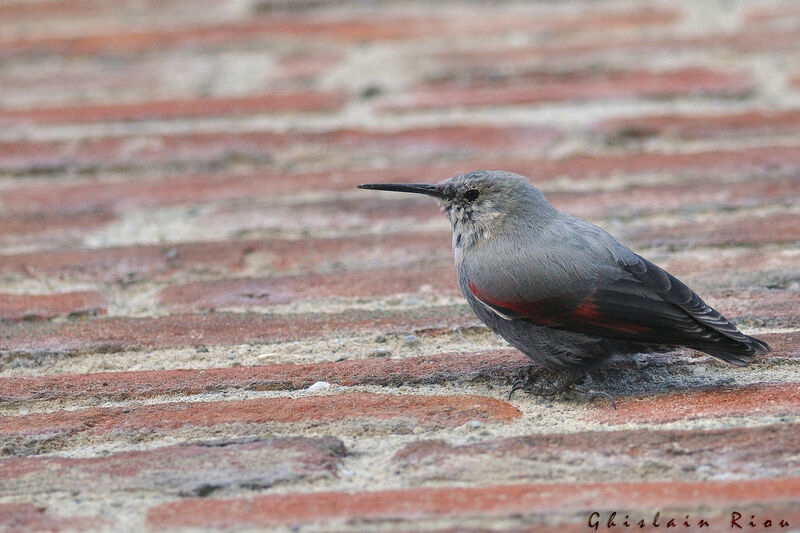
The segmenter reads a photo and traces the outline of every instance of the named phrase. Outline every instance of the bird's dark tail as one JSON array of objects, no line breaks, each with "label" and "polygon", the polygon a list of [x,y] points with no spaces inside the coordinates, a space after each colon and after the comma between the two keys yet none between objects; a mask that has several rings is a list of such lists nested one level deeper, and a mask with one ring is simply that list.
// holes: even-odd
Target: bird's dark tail
[{"label": "bird's dark tail", "polygon": [[722,361],[738,366],[746,366],[750,364],[756,356],[766,354],[771,351],[771,347],[765,342],[753,337],[745,336],[745,340],[743,341],[717,346],[697,346],[698,349]]}]

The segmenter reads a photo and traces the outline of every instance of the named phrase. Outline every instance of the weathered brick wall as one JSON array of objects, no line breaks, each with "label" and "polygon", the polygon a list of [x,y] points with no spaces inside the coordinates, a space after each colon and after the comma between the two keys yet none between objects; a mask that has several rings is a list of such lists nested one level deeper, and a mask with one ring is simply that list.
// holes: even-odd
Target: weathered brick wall
[{"label": "weathered brick wall", "polygon": [[[268,528],[320,531],[430,530],[585,531],[591,511],[649,520],[660,510],[662,527],[674,516],[682,531],[729,529],[732,510],[780,532],[800,528],[800,7],[794,0],[724,0],[511,2],[395,2],[6,0],[0,11],[0,532]],[[433,181],[480,167],[524,172],[560,208],[591,219],[683,279],[742,328],[771,342],[775,351],[747,369],[728,368],[694,352],[640,357],[609,370],[602,386],[617,398],[617,412],[605,401],[507,395],[510,380],[528,361],[480,325],[460,297],[451,260],[449,226],[430,200],[354,190],[358,183],[399,179]]]}]

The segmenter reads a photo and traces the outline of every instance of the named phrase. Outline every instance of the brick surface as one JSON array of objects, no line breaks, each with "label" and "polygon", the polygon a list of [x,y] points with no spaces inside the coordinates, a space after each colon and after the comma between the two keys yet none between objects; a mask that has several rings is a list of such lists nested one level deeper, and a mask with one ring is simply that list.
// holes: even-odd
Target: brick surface
[{"label": "brick surface", "polygon": [[662,227],[655,231],[648,231],[644,236],[647,240],[671,243],[697,243],[723,245],[765,242],[775,243],[786,242],[797,242],[800,237],[800,215],[793,213],[776,213],[759,216],[741,216],[731,220],[712,220],[698,227],[697,223],[688,223],[670,227]]},{"label": "brick surface", "polygon": [[[208,166],[219,166],[227,161],[245,160],[265,164],[275,160],[280,161],[283,154],[298,151],[293,164],[317,160],[336,150],[346,150],[358,154],[400,158],[411,150],[431,153],[441,157],[440,151],[456,155],[463,152],[474,153],[501,152],[515,149],[528,151],[537,146],[548,147],[557,136],[554,131],[544,128],[514,128],[466,127],[435,129],[422,128],[398,133],[341,130],[332,132],[307,134],[281,134],[273,132],[253,132],[195,133],[175,135],[116,136],[76,140],[35,142],[17,141],[0,144],[0,166],[9,170],[112,167],[124,167],[150,165],[204,164]],[[187,106],[198,112],[196,106]]]},{"label": "brick surface", "polygon": [[17,214],[11,213],[0,218],[0,238],[38,237],[65,235],[74,235],[103,226],[112,222],[117,218],[114,214],[107,211],[95,209],[90,209],[77,212],[37,212]]},{"label": "brick surface", "polygon": [[450,260],[450,236],[444,231],[433,232],[387,235],[362,235],[350,237],[299,239],[272,238],[235,241],[220,241],[93,249],[77,249],[43,251],[2,256],[0,270],[4,275],[42,277],[53,276],[80,279],[127,282],[149,279],[163,279],[181,270],[220,273],[241,272],[245,267],[249,256],[260,255],[268,264],[269,269],[276,272],[327,270],[340,269],[345,259],[353,264],[402,265],[432,257]]},{"label": "brick surface", "polygon": [[48,508],[28,503],[0,503],[0,515],[3,519],[0,523],[0,531],[4,533],[17,533],[27,531],[44,531],[57,533],[63,531],[90,531],[100,529],[110,525],[108,520],[99,517],[77,516],[63,516],[50,512]]},{"label": "brick surface", "polygon": [[417,269],[384,269],[374,272],[368,271],[314,275],[291,276],[272,278],[223,280],[211,282],[197,282],[185,285],[175,285],[161,292],[161,303],[185,308],[210,309],[236,306],[261,305],[285,303],[306,298],[377,296],[401,293],[418,293],[423,286],[427,286],[433,294],[456,295],[460,294],[456,279],[455,266],[428,268],[421,271]]},{"label": "brick surface", "polygon": [[326,521],[345,522],[359,518],[386,520],[402,518],[411,508],[418,517],[429,517],[465,514],[472,516],[489,515],[499,516],[521,513],[580,511],[594,510],[591,502],[602,501],[605,508],[620,508],[685,507],[689,505],[712,505],[795,500],[800,492],[800,482],[794,477],[778,480],[764,480],[697,482],[686,481],[590,484],[525,484],[476,487],[426,488],[377,492],[345,493],[324,493],[263,496],[259,498],[235,500],[218,500],[213,503],[196,499],[166,504],[151,511],[147,519],[152,528],[187,527],[206,527],[227,528],[247,526],[271,526]]},{"label": "brick surface", "polygon": [[745,13],[745,21],[750,24],[761,24],[769,26],[775,24],[791,24],[795,25],[800,23],[800,11],[795,4],[788,2],[783,2],[772,6],[757,6],[749,7]]},{"label": "brick surface", "polygon": [[[616,510],[617,527],[631,513],[632,529],[672,530],[653,516],[710,520],[708,531],[728,531],[733,510],[765,531],[791,530],[764,520],[799,522],[796,442],[800,372],[800,179],[800,18],[796,1],[679,0],[651,7],[621,0],[553,2],[371,2],[159,0],[10,0],[0,6],[0,532],[289,529],[316,531],[586,531],[593,509],[602,523]],[[745,332],[770,342],[774,351],[745,368],[733,368],[695,351],[639,355],[614,362],[594,383],[614,396],[618,407],[571,392],[546,398],[520,393],[505,402],[510,385],[530,360],[487,332],[463,300],[456,285],[448,221],[429,198],[354,189],[364,182],[432,182],[475,169],[505,169],[526,175],[558,208],[590,219],[686,282]]]},{"label": "brick surface", "polygon": [[619,154],[589,154],[569,155],[562,158],[536,159],[494,158],[490,156],[478,159],[466,159],[456,164],[421,167],[399,167],[388,170],[370,170],[358,169],[348,173],[304,174],[298,177],[297,188],[303,189],[307,183],[320,183],[320,179],[331,180],[328,186],[336,189],[353,187],[361,183],[387,181],[406,182],[438,181],[446,177],[477,169],[505,169],[525,175],[535,184],[554,182],[568,178],[577,182],[586,179],[606,178],[612,176],[666,174],[672,179],[696,177],[706,178],[711,174],[728,178],[764,173],[794,175],[800,165],[800,150],[791,145],[776,145],[728,149],[702,150],[682,153],[638,152]]},{"label": "brick surface", "polygon": [[138,371],[13,378],[0,378],[0,398],[4,401],[59,400],[74,398],[100,398],[116,400],[151,397],[156,395],[197,394],[217,391],[302,389],[320,381],[346,386],[372,384],[386,386],[470,379],[484,375],[509,375],[530,364],[529,359],[519,352],[510,349],[497,351],[472,353],[458,352],[400,359],[386,358],[305,364],[275,364],[256,367],[239,367],[196,370]]},{"label": "brick surface", "polygon": [[800,408],[800,391],[794,382],[784,384],[763,384],[731,388],[719,388],[703,390],[678,391],[648,398],[624,399],[617,402],[617,411],[598,410],[588,418],[612,424],[630,423],[634,421],[649,422],[665,422],[689,418],[731,416],[739,416],[751,413],[766,414],[782,414],[797,413]]},{"label": "brick surface", "polygon": [[[393,181],[436,182],[449,176],[480,168],[504,168],[529,176],[534,183],[542,184],[566,177],[578,179],[605,177],[612,175],[634,175],[656,173],[674,173],[681,176],[706,176],[725,172],[725,176],[750,175],[756,172],[796,172],[800,164],[800,150],[793,146],[767,146],[735,150],[716,150],[677,154],[647,153],[572,156],[559,159],[522,159],[486,157],[479,159],[466,159],[458,164],[434,165],[423,168],[400,166],[386,170],[357,169],[351,172],[326,171],[296,174],[276,173],[250,174],[196,174],[166,179],[144,179],[118,183],[95,183],[35,184],[9,188],[2,200],[2,205],[23,212],[63,205],[92,209],[126,206],[164,205],[232,198],[240,198],[313,189],[321,187],[336,190],[350,190],[360,183]],[[10,165],[36,166],[83,164],[70,156],[54,157],[47,145],[41,145],[41,156],[49,159],[32,164],[30,157],[18,158],[12,153],[8,160]],[[209,152],[199,145],[189,146],[201,160],[208,160],[224,152]],[[178,156],[157,143],[156,151],[173,158]],[[250,147],[256,152],[264,152],[257,142]],[[58,191],[64,200],[57,202],[52,191]],[[0,145],[0,164],[4,160]],[[74,150],[65,145],[64,150]]]},{"label": "brick surface", "polygon": [[305,422],[333,422],[351,419],[390,420],[413,427],[419,425],[430,427],[455,427],[473,420],[488,422],[508,422],[518,417],[520,412],[509,403],[481,396],[433,396],[351,393],[299,398],[271,398],[222,402],[181,402],[131,407],[91,408],[80,410],[12,416],[0,416],[1,425],[0,434],[7,439],[12,437],[57,436],[71,436],[81,433],[98,434],[143,431],[168,431],[185,427],[210,426],[229,424],[281,424]]},{"label": "brick surface", "polygon": [[[692,183],[676,185],[634,185],[617,190],[557,191],[547,194],[548,199],[557,207],[567,212],[593,218],[611,218],[673,213],[686,216],[712,208],[752,208],[767,202],[784,202],[790,205],[800,202],[800,182],[794,177],[780,177],[773,179],[744,179],[740,182],[724,184],[707,179]],[[226,225],[231,228],[263,228],[285,227],[289,224],[304,228],[321,227],[342,230],[384,223],[388,219],[402,226],[443,220],[441,213],[429,199],[401,196],[373,198],[365,195],[351,200],[338,199],[314,203],[268,206],[257,200],[250,203],[238,202],[203,216],[203,222],[215,227]],[[548,183],[543,180],[541,185],[547,187]]]},{"label": "brick surface", "polygon": [[478,83],[467,87],[439,84],[433,87],[421,88],[404,95],[388,99],[383,104],[383,109],[396,111],[410,109],[461,106],[528,104],[551,101],[632,97],[664,97],[691,94],[742,95],[753,89],[751,81],[741,73],[715,72],[702,69],[687,69],[668,73],[656,73],[640,71],[612,73],[590,76],[580,74],[541,81],[513,80],[504,84],[493,81],[489,84]]},{"label": "brick surface", "polygon": [[449,329],[456,326],[471,325],[478,322],[464,305],[453,305],[419,310],[372,312],[353,310],[340,313],[319,313],[298,315],[265,315],[250,313],[177,314],[153,318],[119,317],[99,318],[91,321],[81,322],[34,324],[21,322],[0,324],[0,346],[3,350],[21,354],[43,352],[68,353],[81,352],[113,352],[128,348],[151,347],[170,347],[273,342],[314,338],[367,331],[400,332]]},{"label": "brick surface", "polygon": [[92,315],[103,314],[106,309],[106,297],[100,293],[83,291],[58,294],[29,295],[21,294],[0,294],[0,320],[21,320],[46,319],[66,315]]},{"label": "brick surface", "polygon": [[[471,353],[454,352],[427,356],[400,358],[374,358],[359,360],[304,364],[274,364],[252,367],[212,368],[199,370],[187,369],[160,371],[134,371],[48,376],[14,377],[0,378],[0,399],[6,402],[20,402],[38,400],[61,400],[79,398],[93,398],[113,400],[144,398],[161,395],[196,394],[220,391],[301,389],[320,381],[346,386],[372,384],[386,386],[405,384],[444,382],[498,375],[507,377],[530,364],[530,360],[514,348],[495,351]],[[795,359],[800,357],[800,333],[758,335],[774,349],[766,358],[780,358]]]},{"label": "brick surface", "polygon": [[224,43],[229,45],[264,41],[268,43],[278,37],[356,42],[366,40],[383,40],[412,39],[466,32],[488,33],[523,28],[540,30],[577,31],[588,28],[600,30],[621,26],[664,24],[674,20],[675,12],[647,9],[635,11],[596,11],[583,14],[551,17],[539,15],[518,16],[499,16],[485,10],[482,17],[458,15],[454,19],[441,16],[414,17],[404,16],[396,17],[382,16],[372,17],[368,20],[357,18],[327,20],[321,17],[297,15],[282,15],[240,24],[224,24],[184,28],[174,31],[147,31],[94,35],[82,37],[45,37],[37,39],[20,39],[3,41],[0,50],[5,53],[45,53],[70,55],[103,53],[126,54],[156,50],[176,46],[206,46]]},{"label": "brick surface", "polygon": [[620,190],[581,192],[558,192],[547,195],[550,201],[559,209],[586,217],[634,216],[657,212],[687,212],[721,206],[734,207],[752,207],[761,205],[766,202],[792,202],[800,199],[800,184],[794,176],[772,180],[756,179],[727,184],[716,183],[710,179],[705,179],[697,183],[658,185],[651,186],[637,185]]},{"label": "brick surface", "polygon": [[[331,336],[344,332],[353,333],[369,331],[395,332],[414,331],[441,331],[456,327],[476,324],[477,320],[465,304],[427,308],[420,310],[371,312],[354,310],[335,313],[319,313],[298,315],[262,315],[254,313],[238,313],[178,314],[152,318],[118,317],[100,318],[87,322],[33,324],[23,322],[0,324],[0,348],[17,355],[42,353],[113,352],[128,348],[194,346],[220,344],[263,343]],[[754,320],[768,311],[770,324],[797,325],[799,303],[796,291],[767,291],[734,294],[723,293],[711,298],[709,294],[703,295],[729,318]]]},{"label": "brick surface", "polygon": [[[173,244],[92,249],[77,249],[46,251],[0,256],[0,272],[4,276],[85,280],[128,283],[148,279],[165,280],[183,272],[213,273],[224,277],[244,270],[249,257],[260,255],[274,273],[301,271],[309,272],[339,269],[345,256],[353,266],[373,267],[414,266],[405,274],[393,268],[401,281],[386,281],[402,289],[403,278],[408,279],[416,273],[419,277],[431,276],[451,262],[450,237],[444,229],[438,231],[303,240],[289,239],[267,239]],[[732,275],[737,271],[744,274],[777,269],[791,278],[800,260],[796,254],[786,253],[767,254],[758,249],[742,248],[734,254],[696,255],[689,250],[683,255],[671,254],[666,261],[656,261],[680,277],[689,277],[723,271]],[[554,204],[576,214],[594,214],[614,208],[613,199],[623,200],[625,195],[616,193],[599,193],[595,205],[587,198],[561,194],[553,195]],[[694,233],[696,226],[689,231],[686,223],[687,233],[682,239],[698,244],[719,239],[712,231]],[[643,230],[628,236],[627,243],[634,237],[639,246],[664,242],[663,237],[652,238]],[[438,220],[442,217],[433,206],[421,202],[420,209],[425,217]],[[296,292],[303,275],[286,277],[285,283],[290,284],[295,280]],[[640,195],[646,205],[657,200],[657,195]],[[734,234],[740,223],[734,218],[726,232]],[[741,201],[746,202],[749,188],[743,188]],[[220,281],[219,286],[223,287],[241,282]],[[164,294],[179,292],[178,288],[169,288]],[[441,280],[447,283],[447,276],[440,272]],[[759,193],[757,189],[751,193],[757,198]],[[209,290],[217,284],[209,282]],[[290,287],[285,285],[281,288],[288,291]],[[630,207],[638,211],[633,202]],[[368,283],[368,273],[363,282]],[[719,280],[722,287],[725,280]]]},{"label": "brick surface", "polygon": [[791,286],[798,268],[798,258],[790,253],[766,254],[757,247],[744,246],[730,249],[727,253],[716,253],[712,256],[699,257],[687,250],[687,255],[673,254],[666,258],[658,261],[659,265],[688,282],[722,288],[751,287],[756,279],[766,285],[776,288]]},{"label": "brick surface", "polygon": [[780,134],[796,134],[800,128],[800,112],[794,110],[786,111],[757,112],[751,111],[737,114],[719,115],[672,115],[637,117],[633,119],[621,119],[607,120],[597,125],[596,130],[600,133],[609,137],[612,142],[628,139],[644,139],[659,136],[699,139],[712,137],[733,136],[747,137],[752,136],[764,136]]},{"label": "brick surface", "polygon": [[667,56],[699,49],[724,53],[741,53],[783,50],[788,52],[796,48],[800,39],[795,30],[783,28],[745,27],[735,32],[723,31],[677,37],[673,35],[654,33],[650,35],[622,33],[599,35],[590,40],[583,36],[544,41],[539,43],[511,47],[501,46],[494,48],[490,46],[472,47],[431,53],[431,58],[442,71],[440,77],[463,77],[465,72],[477,74],[491,72],[499,67],[509,70],[540,68],[544,65],[559,71],[565,61],[581,61],[586,62],[602,60],[613,54],[628,55],[634,58],[638,55]]},{"label": "brick surface", "polygon": [[58,250],[40,251],[2,256],[0,263],[0,272],[7,276],[54,277],[112,282],[130,282],[145,279],[158,279],[182,269],[201,269],[205,271],[239,271],[244,265],[244,261],[250,250],[257,249],[249,242],[221,242],[142,246],[92,249],[71,248]]},{"label": "brick surface", "polygon": [[[483,440],[477,444],[453,445],[441,440],[416,441],[397,452],[394,459],[397,467],[418,480],[464,480],[479,481],[488,477],[510,481],[545,481],[557,479],[581,480],[588,476],[598,480],[611,481],[633,478],[663,479],[667,476],[686,480],[723,479],[727,476],[746,477],[781,477],[798,475],[790,459],[797,451],[796,435],[799,428],[794,424],[777,424],[768,426],[702,431],[658,431],[650,429],[554,434]],[[648,464],[643,472],[641,464]]]},{"label": "brick surface", "polygon": [[302,480],[315,480],[335,477],[338,464],[346,451],[342,442],[334,438],[317,438],[245,439],[229,441],[215,441],[158,448],[152,450],[117,453],[109,456],[88,458],[38,457],[21,457],[0,459],[0,495],[7,495],[21,489],[32,495],[45,490],[76,494],[87,493],[99,494],[116,491],[151,491],[183,496],[205,496],[214,492],[236,488],[268,487],[277,484],[288,484]]},{"label": "brick surface", "polygon": [[271,112],[306,111],[330,111],[339,108],[344,100],[342,95],[334,93],[296,93],[268,95],[254,97],[206,99],[198,100],[150,102],[138,104],[114,104],[43,109],[9,110],[0,111],[0,124],[9,125],[29,123],[70,123],[185,118],[226,115],[240,115]]},{"label": "brick surface", "polygon": [[768,147],[764,146],[734,150],[713,150],[673,154],[650,152],[616,155],[585,155],[568,157],[557,160],[517,164],[516,170],[530,176],[533,182],[567,176],[578,178],[604,176],[619,174],[668,173],[672,175],[699,175],[706,176],[712,172],[726,172],[734,175],[747,172],[783,169],[794,173],[800,163],[800,150],[792,146],[780,146]]}]

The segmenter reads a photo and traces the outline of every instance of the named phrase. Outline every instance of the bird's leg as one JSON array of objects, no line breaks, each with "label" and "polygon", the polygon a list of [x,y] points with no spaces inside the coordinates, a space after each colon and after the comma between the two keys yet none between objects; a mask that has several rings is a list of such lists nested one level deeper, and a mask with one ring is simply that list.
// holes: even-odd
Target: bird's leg
[{"label": "bird's leg", "polygon": [[616,403],[613,397],[607,392],[602,390],[598,390],[593,387],[593,380],[591,375],[587,375],[583,383],[579,385],[573,384],[570,388],[577,393],[586,397],[589,403],[598,398],[605,398],[610,402],[614,410],[617,410]]}]

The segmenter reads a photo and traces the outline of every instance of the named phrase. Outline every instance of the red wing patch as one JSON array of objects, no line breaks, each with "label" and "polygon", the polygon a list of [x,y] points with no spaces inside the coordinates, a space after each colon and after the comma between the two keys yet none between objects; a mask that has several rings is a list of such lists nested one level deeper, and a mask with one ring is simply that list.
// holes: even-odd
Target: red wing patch
[{"label": "red wing patch", "polygon": [[604,316],[603,312],[596,305],[591,299],[587,299],[584,303],[573,311],[570,318],[577,323],[606,328],[623,333],[634,334],[639,334],[654,330],[650,327],[631,323],[621,322],[611,317]]},{"label": "red wing patch", "polygon": [[554,298],[548,298],[533,302],[518,300],[505,301],[493,297],[478,289],[472,281],[468,279],[468,287],[475,297],[485,304],[501,313],[509,315],[519,315],[519,319],[526,319],[540,325],[553,326],[557,326],[561,324],[560,318],[566,314],[563,304],[560,304],[560,299]]},{"label": "red wing patch", "polygon": [[468,286],[473,295],[486,305],[497,311],[502,316],[509,316],[513,318],[527,320],[536,324],[554,327],[565,327],[574,331],[589,330],[605,330],[630,335],[637,335],[654,331],[652,327],[624,321],[614,317],[606,315],[600,307],[590,298],[574,309],[567,308],[567,298],[544,298],[536,301],[514,300],[503,300],[491,296],[477,287],[472,281],[468,279]]}]

